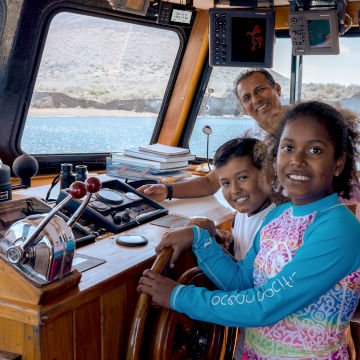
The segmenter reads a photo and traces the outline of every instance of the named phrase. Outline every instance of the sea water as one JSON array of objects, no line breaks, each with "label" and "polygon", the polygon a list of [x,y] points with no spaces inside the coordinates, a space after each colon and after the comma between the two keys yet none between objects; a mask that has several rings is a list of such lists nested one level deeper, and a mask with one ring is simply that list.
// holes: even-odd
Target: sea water
[{"label": "sea water", "polygon": [[[24,152],[31,154],[55,154],[78,153],[104,153],[120,151],[126,148],[137,147],[150,142],[157,118],[153,117],[125,117],[103,116],[72,116],[67,117],[28,117],[25,126],[21,142],[21,147]],[[242,134],[247,130],[253,127],[255,123],[253,119],[246,117],[232,118],[223,117],[219,118],[198,118],[191,135],[189,146],[192,153],[201,156],[206,156],[207,148],[207,135],[201,131],[206,124],[212,128],[212,133],[209,138],[209,157],[213,156],[217,148],[226,141]]]}]

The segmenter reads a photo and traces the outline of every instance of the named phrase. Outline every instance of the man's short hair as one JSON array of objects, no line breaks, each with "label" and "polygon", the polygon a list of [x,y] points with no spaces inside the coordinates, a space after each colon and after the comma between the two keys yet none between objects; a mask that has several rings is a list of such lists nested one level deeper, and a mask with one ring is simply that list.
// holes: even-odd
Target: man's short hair
[{"label": "man's short hair", "polygon": [[248,69],[241,72],[237,77],[234,82],[233,90],[236,96],[239,100],[241,105],[241,100],[238,95],[237,90],[238,87],[240,83],[248,78],[255,73],[259,73],[263,74],[271,87],[274,88],[276,83],[275,79],[273,77],[270,72],[265,69],[261,68],[258,68],[254,69]]}]

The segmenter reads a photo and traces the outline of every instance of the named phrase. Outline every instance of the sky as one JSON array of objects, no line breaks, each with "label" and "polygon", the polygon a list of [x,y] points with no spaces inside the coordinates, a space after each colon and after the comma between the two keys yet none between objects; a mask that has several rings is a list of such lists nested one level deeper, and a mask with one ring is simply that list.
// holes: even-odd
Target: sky
[{"label": "sky", "polygon": [[[360,61],[360,37],[340,38],[340,55],[303,55],[303,83],[313,82],[320,83],[334,83],[344,85],[349,85],[351,84],[360,85],[360,71],[359,67]],[[274,60],[273,69],[283,75],[289,78],[291,63],[291,43],[290,38],[285,39],[277,37],[274,50]]]}]

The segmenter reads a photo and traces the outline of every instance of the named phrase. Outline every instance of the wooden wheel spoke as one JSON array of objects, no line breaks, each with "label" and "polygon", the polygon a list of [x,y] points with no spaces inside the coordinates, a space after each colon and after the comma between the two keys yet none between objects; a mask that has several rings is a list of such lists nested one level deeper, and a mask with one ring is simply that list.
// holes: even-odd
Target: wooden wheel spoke
[{"label": "wooden wheel spoke", "polygon": [[[218,359],[222,353],[223,343],[226,341],[225,328],[218,325],[193,320],[183,314],[167,309],[161,309],[158,313],[156,325],[152,329],[153,334],[151,343],[152,345],[150,359],[155,360],[203,360]],[[150,299],[141,294],[137,306],[129,339],[127,356],[127,360],[136,360],[140,358],[140,345],[142,342],[146,318],[149,310]],[[205,287],[211,290],[215,288],[213,283],[203,274],[199,268],[195,267],[185,272],[177,281],[182,284],[200,286]],[[165,249],[156,260],[152,268],[155,271],[162,273],[166,272],[167,264],[171,255],[170,249]],[[226,354],[222,358],[229,358]]]},{"label": "wooden wheel spoke", "polygon": [[180,317],[179,316],[178,322],[181,327],[183,331],[189,335],[192,331],[194,326],[194,320],[190,319],[188,316],[184,315]]},{"label": "wooden wheel spoke", "polygon": [[188,348],[189,354],[192,359],[199,359],[206,354],[209,343],[210,330],[207,324],[200,322],[196,322],[196,323],[191,334]]}]

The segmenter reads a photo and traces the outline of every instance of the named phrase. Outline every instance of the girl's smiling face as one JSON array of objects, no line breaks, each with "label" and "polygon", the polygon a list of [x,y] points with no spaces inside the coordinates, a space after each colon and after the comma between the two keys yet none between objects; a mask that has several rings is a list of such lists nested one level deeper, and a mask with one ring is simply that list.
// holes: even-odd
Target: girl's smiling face
[{"label": "girl's smiling face", "polygon": [[328,133],[328,130],[323,122],[308,116],[300,116],[290,120],[284,128],[280,140],[277,158],[277,174],[280,182],[287,192],[294,205],[303,205],[311,203],[329,195],[333,193],[333,177],[340,175],[344,167],[345,159],[345,155],[336,160],[334,156],[335,152],[335,146]]}]

